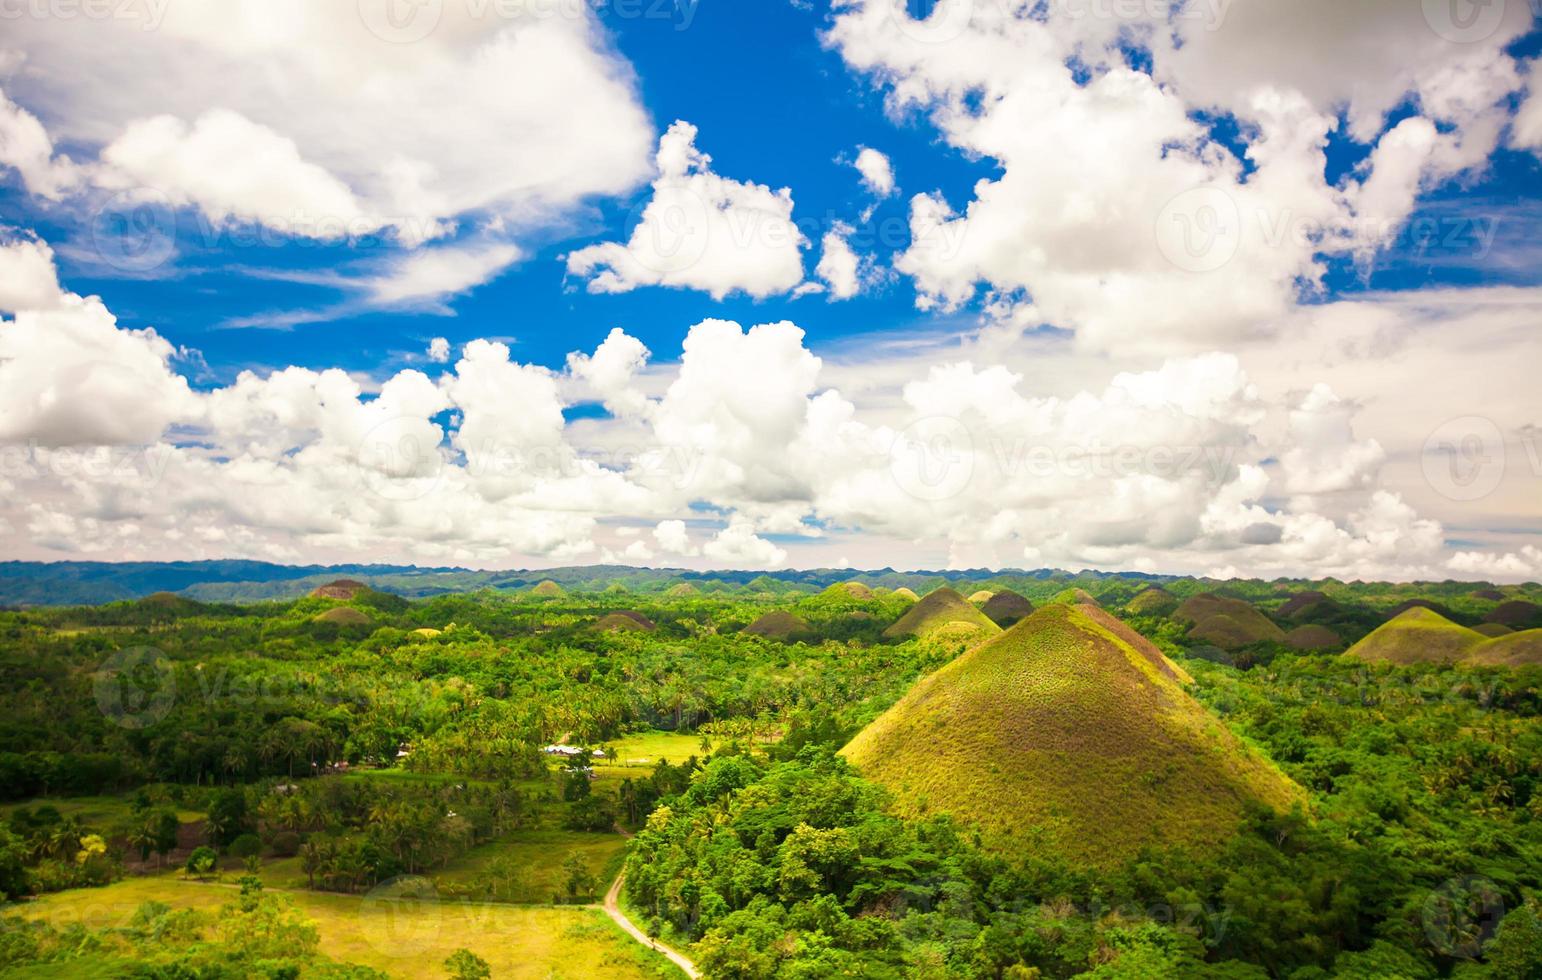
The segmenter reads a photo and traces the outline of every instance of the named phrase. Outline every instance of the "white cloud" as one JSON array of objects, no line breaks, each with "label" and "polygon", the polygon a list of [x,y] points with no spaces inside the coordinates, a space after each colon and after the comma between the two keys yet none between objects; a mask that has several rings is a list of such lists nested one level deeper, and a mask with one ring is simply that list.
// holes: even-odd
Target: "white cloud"
[{"label": "white cloud", "polygon": [[700,554],[700,550],[692,543],[684,522],[680,520],[667,520],[659,523],[653,530],[653,536],[658,547],[666,554],[683,557],[693,557]]},{"label": "white cloud", "polygon": [[217,224],[229,221],[252,222],[307,238],[344,238],[376,231],[385,221],[367,215],[348,187],[322,168],[303,159],[294,141],[229,110],[210,110],[190,126],[170,115],[135,121],[101,153],[106,172],[100,179],[114,187],[158,191],[178,204],[193,204]]},{"label": "white cloud", "polygon": [[861,292],[866,280],[871,279],[871,271],[852,249],[847,239],[853,230],[848,226],[840,224],[825,234],[822,241],[822,253],[814,274],[827,285],[832,299],[838,300],[850,299]]},{"label": "white cloud", "polygon": [[515,246],[498,242],[478,242],[458,245],[435,246],[401,254],[361,280],[338,280],[342,284],[363,289],[374,302],[387,306],[436,305],[447,297],[462,293],[489,282],[522,257],[521,251]]},{"label": "white cloud", "polygon": [[1356,440],[1351,423],[1356,407],[1343,402],[1327,385],[1318,384],[1302,396],[1289,412],[1289,435],[1293,445],[1281,457],[1286,493],[1308,495],[1337,493],[1371,487],[1385,459],[1385,452],[1375,440]]},{"label": "white cloud", "polygon": [[44,446],[127,445],[155,442],[169,425],[197,417],[198,405],[186,382],[168,367],[175,349],[152,329],[124,330],[99,300],[72,296],[47,298],[45,308],[18,311],[13,320],[0,322],[0,441],[19,443],[34,441]]},{"label": "white cloud", "polygon": [[45,310],[56,307],[64,296],[57,278],[52,249],[40,240],[23,239],[0,244],[0,312],[13,312],[19,310]]},{"label": "white cloud", "polygon": [[[919,564],[1080,566],[1352,577],[1531,576],[1536,545],[1511,534],[1498,546],[1447,548],[1436,495],[1406,480],[1426,436],[1478,389],[1500,432],[1519,433],[1536,415],[1526,348],[1542,298],[1483,292],[1322,306],[1292,322],[1292,343],[1170,359],[1088,357],[1035,337],[994,363],[971,360],[986,346],[872,348],[845,365],[814,356],[797,326],[707,320],[690,329],[679,363],[647,367],[642,343],[613,331],[593,354],[574,356],[563,374],[514,360],[507,344],[475,339],[437,380],[407,369],[373,384],[339,369],[244,372],[231,384],[196,393],[171,368],[177,351],[155,332],[123,330],[100,303],[66,294],[0,323],[0,430],[11,486],[0,508],[7,554],[35,557],[72,549],[112,557],[378,557],[511,566],[598,558],[645,562],[658,553],[702,565],[825,564],[854,548]],[[1440,511],[1469,526],[1475,513],[1526,516],[1534,510],[1534,486],[1518,461],[1508,482],[1471,507]],[[575,391],[617,407],[613,419],[564,420]],[[647,540],[606,527],[653,528]],[[1316,375],[1324,382],[1301,392],[1299,378]],[[686,520],[706,526],[695,541]]]},{"label": "white cloud", "polygon": [[[153,31],[134,16],[95,18],[26,17],[9,20],[0,55],[25,52],[25,67],[7,80],[8,95],[42,119],[0,100],[0,164],[18,168],[31,191],[54,200],[76,190],[69,204],[88,214],[101,203],[76,171],[141,198],[153,190],[204,213],[211,221],[253,221],[296,235],[321,239],[391,229],[386,242],[412,249],[427,240],[460,234],[463,223],[510,244],[551,225],[594,196],[627,194],[647,179],[654,130],[638,97],[631,67],[613,48],[595,13],[584,4],[559,12],[459,0],[409,5],[388,16],[386,3],[315,4],[301,0],[244,0],[216,5],[129,5],[160,14]],[[435,259],[401,261],[402,287],[384,284],[372,295],[389,304],[476,286],[495,270],[457,246]],[[101,157],[74,166],[51,151],[56,141]]]},{"label": "white cloud", "polygon": [[631,337],[619,328],[614,328],[592,356],[581,353],[570,354],[567,360],[568,369],[571,374],[585,381],[609,411],[619,416],[638,414],[642,411],[647,399],[632,387],[633,378],[646,366],[650,352],[641,342]]},{"label": "white cloud", "polygon": [[450,360],[451,348],[447,339],[443,337],[432,338],[426,351],[426,355],[431,362],[438,363],[446,363]]},{"label": "white cloud", "polygon": [[737,291],[759,298],[789,292],[799,284],[803,276],[801,250],[807,242],[792,220],[793,202],[790,191],[721,177],[711,170],[711,157],[696,148],[697,127],[677,120],[661,138],[656,159],[659,175],[652,186],[652,196],[626,243],[607,242],[580,249],[566,256],[568,273],[587,279],[590,293],[622,293],[647,285],[699,289],[719,299]]},{"label": "white cloud", "polygon": [[1477,575],[1497,580],[1535,580],[1542,575],[1542,547],[1527,545],[1518,551],[1498,554],[1464,551],[1453,555],[1446,565],[1453,571],[1465,575]]},{"label": "white cloud", "polygon": [[1542,157],[1542,60],[1534,60],[1528,65],[1527,78],[1527,87],[1525,99],[1512,124],[1511,143],[1515,147],[1529,149]]},{"label": "white cloud", "polygon": [[78,169],[65,157],[56,156],[52,141],[42,124],[34,116],[11,101],[4,92],[0,90],[0,166],[17,170],[27,188],[34,194],[51,201],[57,200],[76,185],[80,177]]},{"label": "white cloud", "polygon": [[752,526],[744,523],[733,523],[703,546],[703,554],[727,565],[774,568],[783,564],[787,558],[787,552],[755,534]]},{"label": "white cloud", "polygon": [[869,147],[861,147],[853,164],[860,174],[863,186],[876,197],[885,198],[893,194],[896,189],[895,179],[889,157],[880,151]]},{"label": "white cloud", "polygon": [[[1157,353],[1202,350],[1273,330],[1322,279],[1325,255],[1373,253],[1411,212],[1416,195],[1442,180],[1482,165],[1504,128],[1504,101],[1519,81],[1502,45],[1526,26],[1522,11],[1507,14],[1478,42],[1456,45],[1441,37],[1417,5],[1395,0],[1350,5],[1312,0],[1309,12],[1260,0],[1189,6],[1171,21],[1137,5],[1095,13],[1082,6],[1002,5],[943,0],[925,21],[914,20],[900,0],[854,0],[840,8],[826,39],[852,67],[887,88],[891,109],[925,111],[950,146],[996,163],[1001,175],[981,180],[961,211],[939,194],[916,195],[911,202],[912,243],[894,265],[915,280],[922,309],[955,309],[976,298],[983,284],[988,304],[1006,308],[1030,302],[1038,321],[1075,330],[1080,344],[1100,352],[1136,348]],[[1427,117],[1405,121],[1360,173],[1328,183],[1325,148],[1346,104],[1356,140],[1374,142],[1389,109],[1415,97]],[[1197,115],[1216,107],[1236,116],[1240,155]],[[1131,43],[1151,50],[1152,71],[1134,69],[1124,51]]]}]

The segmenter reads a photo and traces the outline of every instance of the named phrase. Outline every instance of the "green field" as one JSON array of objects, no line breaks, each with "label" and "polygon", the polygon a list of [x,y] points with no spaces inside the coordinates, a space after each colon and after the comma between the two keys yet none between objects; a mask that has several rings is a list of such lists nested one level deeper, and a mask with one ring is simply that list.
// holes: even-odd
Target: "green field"
[{"label": "green field", "polygon": [[[545,903],[557,896],[567,899],[566,876],[563,864],[572,853],[580,854],[598,883],[596,895],[601,895],[619,869],[626,842],[621,835],[550,829],[516,831],[500,840],[478,846],[443,869],[430,873],[441,890],[480,899],[494,899],[519,903]],[[514,869],[501,886],[502,894],[492,892],[491,878],[501,867]]]},{"label": "green field", "polygon": [[[707,754],[702,748],[702,735],[656,731],[630,734],[618,739],[608,741],[604,744],[616,751],[615,765],[606,765],[602,768],[651,768],[662,760],[676,766],[692,756],[700,758]],[[710,739],[711,744],[715,747],[722,740]]]},{"label": "green field", "polygon": [[[382,888],[362,897],[304,892],[285,893],[319,927],[321,950],[335,960],[363,964],[403,978],[441,977],[443,960],[457,948],[472,948],[489,963],[495,978],[602,978],[606,980],[680,976],[676,969],[623,934],[597,909],[524,907],[453,900],[399,898]],[[179,908],[213,910],[231,901],[236,889],[226,884],[193,882],[168,875],[126,880],[107,887],[49,894],[17,908],[24,917],[46,921],[60,930],[75,923],[94,929],[120,927],[144,902],[157,901]]]}]

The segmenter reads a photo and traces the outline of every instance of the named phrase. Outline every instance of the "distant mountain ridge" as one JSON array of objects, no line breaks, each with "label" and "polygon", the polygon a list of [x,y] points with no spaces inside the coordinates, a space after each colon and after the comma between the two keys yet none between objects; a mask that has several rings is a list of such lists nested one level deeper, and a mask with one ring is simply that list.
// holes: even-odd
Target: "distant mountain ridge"
[{"label": "distant mountain ridge", "polygon": [[1045,579],[1073,575],[1081,579],[1124,578],[1163,580],[1169,577],[1133,573],[1071,572],[1054,569],[1020,570],[969,569],[944,572],[926,571],[823,569],[771,571],[735,570],[714,571],[601,565],[529,570],[480,570],[467,568],[382,564],[290,565],[235,559],[175,562],[0,562],[0,606],[94,605],[142,598],[157,592],[174,592],[203,601],[243,602],[297,598],[340,577],[363,579],[373,588],[415,598],[487,588],[502,590],[526,589],[548,579],[570,589],[578,586],[616,583],[643,591],[662,583],[694,583],[712,581],[773,591],[793,591],[808,587],[820,589],[860,576],[870,586],[926,591],[957,582],[991,578]]}]

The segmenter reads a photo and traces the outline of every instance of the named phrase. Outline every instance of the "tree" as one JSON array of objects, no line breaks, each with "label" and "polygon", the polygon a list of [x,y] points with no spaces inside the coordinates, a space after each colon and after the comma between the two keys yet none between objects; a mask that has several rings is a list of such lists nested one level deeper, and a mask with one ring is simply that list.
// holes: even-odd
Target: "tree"
[{"label": "tree", "polygon": [[565,877],[567,891],[570,899],[576,901],[580,895],[591,897],[595,889],[596,879],[582,855],[574,850],[564,860],[562,867]]},{"label": "tree", "polygon": [[444,962],[444,966],[453,980],[488,980],[491,976],[491,971],[487,962],[467,949],[461,948],[452,953]]},{"label": "tree", "polygon": [[206,878],[216,866],[218,857],[213,848],[206,846],[200,846],[190,854],[184,868],[186,872],[200,878]]},{"label": "tree", "polygon": [[1532,901],[1507,914],[1501,921],[1493,938],[1483,950],[1492,975],[1498,980],[1520,980],[1542,976],[1542,904]]},{"label": "tree", "polygon": [[27,849],[24,841],[4,827],[0,827],[0,900],[12,899],[31,891],[30,878],[26,868]]},{"label": "tree", "polygon": [[159,862],[163,864],[166,855],[177,847],[180,822],[175,811],[168,809],[161,809],[151,816],[148,823],[154,837],[153,849],[157,853]]}]

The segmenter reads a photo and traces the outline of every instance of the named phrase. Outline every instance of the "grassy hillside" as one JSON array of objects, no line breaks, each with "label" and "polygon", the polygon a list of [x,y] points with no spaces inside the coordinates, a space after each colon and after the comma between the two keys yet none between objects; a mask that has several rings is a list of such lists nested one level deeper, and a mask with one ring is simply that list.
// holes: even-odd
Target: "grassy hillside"
[{"label": "grassy hillside", "polygon": [[951,588],[944,587],[932,591],[908,609],[903,616],[883,632],[884,637],[892,639],[932,636],[944,631],[961,633],[970,628],[980,631],[982,635],[999,633],[1001,629],[976,607]]},{"label": "grassy hillside", "polygon": [[1542,630],[1529,630],[1492,637],[1456,623],[1427,608],[1415,605],[1380,627],[1348,650],[1347,654],[1364,660],[1402,664],[1434,662],[1453,662],[1508,666],[1542,663]]},{"label": "grassy hillside", "polygon": [[906,815],[948,812],[984,828],[994,847],[1012,852],[1045,845],[1078,865],[1107,866],[1127,859],[1144,846],[1209,847],[1230,836],[1251,800],[1286,809],[1304,798],[1300,790],[1183,691],[1184,675],[1154,647],[1099,608],[1059,604],[1045,607],[1000,636],[969,651],[917,684],[901,701],[856,736],[842,751],[866,776],[888,787]]}]

